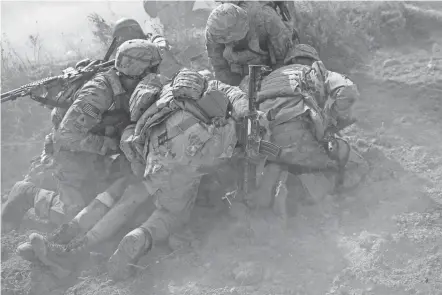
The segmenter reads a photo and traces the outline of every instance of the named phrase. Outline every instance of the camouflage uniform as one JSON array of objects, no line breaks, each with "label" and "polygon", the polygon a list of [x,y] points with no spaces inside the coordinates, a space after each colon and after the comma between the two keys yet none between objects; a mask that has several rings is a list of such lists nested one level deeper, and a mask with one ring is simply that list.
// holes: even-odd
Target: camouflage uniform
[{"label": "camouflage uniform", "polygon": [[[119,127],[125,128],[129,121],[129,96],[142,78],[152,72],[156,72],[161,61],[158,46],[145,40],[131,40],[123,43],[119,48],[116,55],[115,68],[103,74],[98,74],[81,89],[76,95],[76,100],[64,117],[54,137],[54,143],[58,162],[64,165],[57,171],[60,179],[60,202],[63,207],[73,207],[73,214],[86,205],[82,201],[81,189],[86,190],[84,196],[92,196],[93,188],[87,186],[89,181],[106,185],[95,191],[103,193],[98,194],[94,200],[67,224],[61,227],[49,240],[50,244],[40,235],[34,235],[30,243],[26,243],[20,246],[17,251],[24,258],[37,256],[39,260],[48,265],[56,265],[59,261],[51,261],[53,252],[47,246],[54,242],[64,244],[71,242],[78,234],[87,232],[91,228],[92,236],[85,235],[81,245],[76,246],[83,248],[102,241],[110,236],[122,226],[121,221],[125,218],[118,218],[126,214],[131,216],[130,212],[121,212],[121,209],[131,212],[134,203],[146,199],[130,199],[115,211],[113,205],[120,199],[127,187],[137,179],[132,177],[130,164],[122,153],[112,162],[113,157],[108,157],[117,150],[122,131]],[[128,120],[124,121],[117,120],[112,124],[106,125],[102,115],[107,111],[114,112],[120,109]],[[42,204],[55,194],[47,191],[43,191],[37,194]],[[106,215],[111,216],[111,223],[101,217]],[[70,262],[69,255],[60,261]],[[118,131],[116,137],[111,137],[114,131]],[[96,129],[103,133],[91,133]],[[67,174],[68,178],[61,178]],[[102,128],[97,128],[98,123]]]},{"label": "camouflage uniform", "polygon": [[[147,252],[156,243],[167,240],[171,234],[175,232],[187,222],[194,206],[201,177],[209,170],[216,170],[224,159],[229,159],[232,155],[236,142],[235,122],[232,118],[226,120],[224,124],[214,125],[207,125],[200,120],[192,108],[187,111],[179,109],[174,111],[163,121],[159,119],[160,124],[149,125],[148,135],[144,143],[144,151],[149,151],[144,161],[144,169],[143,174],[146,185],[152,194],[157,208],[145,223],[125,236],[114,254],[109,260],[108,269],[110,274],[116,279],[128,276],[130,270],[127,263],[133,263]],[[208,83],[207,90],[204,95],[209,98],[206,102],[214,101],[216,96],[210,97],[211,93],[216,93],[226,99],[225,109],[219,113],[220,115],[227,111],[229,100],[233,107],[232,117],[237,118],[245,115],[247,104],[247,96],[238,88],[213,80]],[[163,105],[174,96],[169,85],[165,85],[162,90],[157,105]],[[129,159],[133,159],[136,148],[128,151],[124,148],[125,153]],[[173,107],[172,104],[152,113],[158,114]],[[171,138],[163,143],[164,134]],[[214,105],[221,105],[218,100]],[[177,77],[172,84],[176,83]]]},{"label": "camouflage uniform", "polygon": [[283,65],[288,51],[293,47],[292,38],[292,34],[288,27],[284,24],[281,18],[272,7],[256,2],[247,1],[242,3],[238,6],[228,3],[223,4],[219,6],[211,13],[207,22],[206,31],[206,47],[209,59],[215,73],[215,78],[227,84],[237,86],[248,73],[248,64],[258,64],[267,65],[275,69]]},{"label": "camouflage uniform", "polygon": [[[327,71],[318,58],[317,52],[312,48],[301,43],[295,47],[286,60],[289,65],[275,71],[263,79],[259,95],[260,111],[264,112],[271,121],[267,122],[270,141],[282,147],[281,156],[275,161],[279,162],[299,165],[304,168],[318,171],[339,166],[342,159],[348,170],[351,165],[364,165],[365,163],[352,152],[345,141],[338,139],[336,149],[339,160],[328,150],[326,139],[327,135],[327,129],[336,125],[339,131],[341,121],[347,121],[351,116],[351,110],[359,95],[356,85],[345,77],[337,73]],[[257,191],[248,196],[249,205],[261,207],[267,207],[274,201],[274,208],[278,214],[285,214],[282,210],[288,190],[286,186],[289,173],[278,164],[270,162],[266,167]],[[334,174],[329,177],[320,172],[297,175],[312,198],[321,198],[326,194],[331,193],[334,187]],[[304,65],[297,63],[306,58],[311,58],[310,65]],[[343,186],[350,186],[350,182],[356,179],[348,180]]]},{"label": "camouflage uniform", "polygon": [[160,66],[160,71],[163,75],[168,76],[173,76],[181,67],[181,65],[176,59],[172,53],[172,49],[170,45],[167,40],[163,37],[159,35],[152,35],[150,34],[146,35],[138,22],[134,19],[122,18],[115,23],[113,30],[113,37],[117,37],[119,46],[126,41],[136,39],[141,39],[149,41],[156,44],[159,48],[163,61]]},{"label": "camouflage uniform", "polygon": [[[56,151],[54,157],[58,165],[55,175],[59,183],[58,191],[59,195],[53,192],[41,191],[36,198],[36,208],[43,202],[42,212],[49,210],[47,200],[59,197],[63,205],[64,221],[68,221],[76,214],[100,192],[104,191],[110,184],[108,180],[114,181],[118,174],[112,175],[119,170],[112,171],[114,164],[124,169],[124,163],[117,163],[109,156],[113,153],[117,153],[118,141],[118,135],[115,130],[110,130],[110,133],[102,134],[92,133],[91,130],[101,122],[104,112],[112,110],[124,110],[128,112],[128,95],[120,83],[115,70],[110,70],[105,73],[96,75],[93,79],[85,84],[76,94],[76,100],[67,112],[54,136],[54,147]],[[118,157],[117,161],[124,161],[124,157]]]}]

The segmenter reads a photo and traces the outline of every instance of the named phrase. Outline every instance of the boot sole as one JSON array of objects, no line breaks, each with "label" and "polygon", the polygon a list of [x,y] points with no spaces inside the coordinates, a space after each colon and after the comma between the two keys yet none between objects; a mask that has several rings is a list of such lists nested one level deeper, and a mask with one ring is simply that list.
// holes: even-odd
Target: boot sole
[{"label": "boot sole", "polygon": [[50,267],[54,274],[55,275],[59,278],[64,278],[70,275],[72,271],[68,270],[67,270],[55,263],[51,261],[47,258],[47,254],[46,243],[43,237],[44,236],[38,235],[40,234],[32,233],[29,238],[32,248],[36,257],[39,260],[44,264],[49,267]]},{"label": "boot sole", "polygon": [[125,236],[119,244],[118,248],[115,252],[110,258],[108,262],[108,272],[110,276],[114,280],[125,280],[134,274],[134,270],[132,265],[140,257],[143,252],[145,244],[145,239],[134,236]]}]

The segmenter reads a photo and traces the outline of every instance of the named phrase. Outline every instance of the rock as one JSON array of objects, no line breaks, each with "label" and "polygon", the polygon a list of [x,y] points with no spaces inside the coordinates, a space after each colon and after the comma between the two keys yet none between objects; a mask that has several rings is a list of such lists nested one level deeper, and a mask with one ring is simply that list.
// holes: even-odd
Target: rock
[{"label": "rock", "polygon": [[401,62],[395,59],[388,59],[384,61],[383,66],[384,69],[388,67],[391,67],[392,66],[401,64]]},{"label": "rock", "polygon": [[242,285],[252,285],[257,284],[263,280],[264,275],[264,271],[262,267],[256,263],[252,262],[247,262],[245,263],[240,263],[239,266],[234,269],[233,272],[234,277],[237,282],[238,283]]}]

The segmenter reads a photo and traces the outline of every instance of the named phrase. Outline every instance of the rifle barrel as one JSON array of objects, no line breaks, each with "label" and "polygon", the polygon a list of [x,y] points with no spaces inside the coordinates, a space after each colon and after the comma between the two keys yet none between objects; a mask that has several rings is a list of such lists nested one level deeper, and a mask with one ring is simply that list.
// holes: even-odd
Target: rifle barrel
[{"label": "rifle barrel", "polygon": [[[63,75],[58,75],[60,76],[57,76],[46,78],[36,81],[27,84],[20,87],[7,92],[1,94],[1,103],[2,103],[9,101],[17,99],[15,98],[26,96],[31,88],[38,85],[43,85],[57,79],[62,78],[63,78]],[[95,66],[93,67],[96,69],[102,68],[105,69],[114,65],[115,60],[110,60]]]}]

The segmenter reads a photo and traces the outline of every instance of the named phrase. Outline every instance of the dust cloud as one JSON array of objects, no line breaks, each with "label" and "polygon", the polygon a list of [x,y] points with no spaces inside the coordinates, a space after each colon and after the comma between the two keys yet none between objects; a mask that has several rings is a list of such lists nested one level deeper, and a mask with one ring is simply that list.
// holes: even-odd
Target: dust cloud
[{"label": "dust cloud", "polygon": [[1,1],[1,27],[2,39],[6,36],[12,46],[19,54],[32,56],[32,48],[29,39],[30,35],[37,35],[41,38],[44,50],[57,58],[63,56],[69,50],[69,46],[76,46],[89,47],[93,39],[91,25],[86,17],[94,12],[102,16],[110,25],[122,17],[130,17],[135,19],[141,23],[146,32],[151,31],[151,23],[159,23],[158,19],[151,19],[144,11],[142,1],[72,1],[60,0],[58,1]]}]

